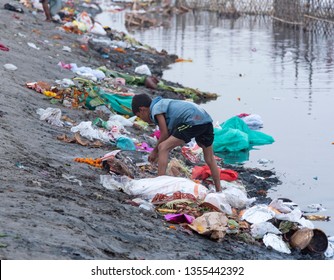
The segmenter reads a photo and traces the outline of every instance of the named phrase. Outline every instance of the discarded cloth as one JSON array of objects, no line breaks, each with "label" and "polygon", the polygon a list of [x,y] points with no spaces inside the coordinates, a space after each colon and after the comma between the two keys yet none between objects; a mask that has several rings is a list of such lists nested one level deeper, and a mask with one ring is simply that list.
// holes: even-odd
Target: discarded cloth
[{"label": "discarded cloth", "polygon": [[[203,165],[205,166],[195,166],[192,171],[192,179],[197,179],[204,180],[211,176],[212,174],[210,169],[208,165]],[[220,169],[220,180],[232,181],[237,180],[238,176],[238,173],[235,171],[227,169]]]}]

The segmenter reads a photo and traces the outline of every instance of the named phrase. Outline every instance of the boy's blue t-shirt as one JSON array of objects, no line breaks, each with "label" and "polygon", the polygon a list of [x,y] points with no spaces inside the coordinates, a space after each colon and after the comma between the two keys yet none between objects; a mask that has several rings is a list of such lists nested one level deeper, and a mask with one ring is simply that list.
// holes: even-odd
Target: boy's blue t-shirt
[{"label": "boy's blue t-shirt", "polygon": [[191,102],[171,99],[164,99],[159,96],[153,99],[150,108],[150,116],[154,123],[158,124],[155,118],[155,115],[164,114],[166,120],[167,126],[169,131],[171,131],[179,125],[182,124],[187,124],[192,126],[205,124],[214,122],[213,121],[209,114],[202,108],[196,104]]}]

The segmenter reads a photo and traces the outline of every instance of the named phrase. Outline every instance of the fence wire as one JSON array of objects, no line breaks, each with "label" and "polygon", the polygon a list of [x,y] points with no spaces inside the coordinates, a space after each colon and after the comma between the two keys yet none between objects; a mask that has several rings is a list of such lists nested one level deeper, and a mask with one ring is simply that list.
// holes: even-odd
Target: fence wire
[{"label": "fence wire", "polygon": [[281,24],[293,27],[301,28],[305,31],[316,32],[320,32],[328,34],[334,34],[334,0],[174,0],[180,4],[184,4],[193,9],[202,9],[217,12],[228,17],[238,17],[244,15],[270,15],[275,20],[277,24]]}]

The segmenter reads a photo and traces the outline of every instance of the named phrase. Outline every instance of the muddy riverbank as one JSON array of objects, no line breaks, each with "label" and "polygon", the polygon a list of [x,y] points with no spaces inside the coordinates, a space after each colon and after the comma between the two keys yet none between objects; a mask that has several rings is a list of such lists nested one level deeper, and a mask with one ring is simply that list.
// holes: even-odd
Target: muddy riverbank
[{"label": "muddy riverbank", "polygon": [[[0,104],[1,159],[0,164],[1,189],[0,226],[1,240],[0,259],[125,259],[229,259],[234,260],[259,259],[324,259],[323,255],[305,254],[295,250],[289,255],[268,249],[260,242],[245,242],[235,235],[226,235],[223,242],[218,243],[198,234],[190,234],[177,227],[175,231],[164,220],[160,214],[129,205],[127,201],[132,198],[123,192],[106,190],[100,183],[99,175],[106,174],[105,170],[74,162],[74,158],[80,157],[99,158],[111,150],[112,146],[104,145],[98,148],[59,141],[57,137],[64,134],[71,135],[69,126],[57,127],[40,120],[36,109],[51,107],[61,109],[63,115],[77,123],[94,120],[98,116],[97,112],[80,108],[75,109],[58,104],[50,104],[49,98],[28,88],[25,83],[42,81],[52,84],[56,80],[76,77],[72,72],[62,69],[57,64],[61,61],[94,68],[105,65],[113,67],[121,61],[107,63],[98,51],[92,47],[87,50],[80,47],[79,36],[59,29],[60,24],[45,22],[43,13],[33,14],[28,8],[23,7],[24,13],[18,13],[2,9],[6,1],[0,0],[0,42],[10,50],[0,52],[1,67]],[[265,191],[272,186],[279,183],[269,171],[271,180],[258,180],[252,175],[267,176],[258,170],[248,170],[241,167],[238,171],[241,179],[250,191],[248,195],[260,197],[258,201],[266,202]],[[128,86],[134,93],[145,92],[154,95],[163,95],[167,91],[153,90],[143,86]],[[153,57],[152,65],[160,65],[161,69],[156,69],[154,73],[158,76],[164,66],[160,60],[157,64]],[[4,64],[13,64],[18,68],[14,71],[5,70]],[[132,54],[131,58],[141,64],[140,56]],[[132,128],[131,133],[140,137],[143,133]],[[127,69],[131,75],[136,64],[128,65]],[[62,50],[64,46],[71,47],[71,52]],[[36,48],[29,46],[28,42],[35,44]],[[116,71],[126,71],[119,66]]]}]

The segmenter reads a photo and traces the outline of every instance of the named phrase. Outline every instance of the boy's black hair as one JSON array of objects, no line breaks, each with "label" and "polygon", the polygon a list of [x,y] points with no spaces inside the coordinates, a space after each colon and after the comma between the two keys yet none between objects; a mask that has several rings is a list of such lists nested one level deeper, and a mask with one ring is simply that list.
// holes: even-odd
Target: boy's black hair
[{"label": "boy's black hair", "polygon": [[133,114],[135,114],[140,111],[139,110],[140,107],[147,107],[149,108],[151,104],[152,100],[150,96],[144,93],[142,94],[140,94],[134,95],[132,102],[132,110]]}]

